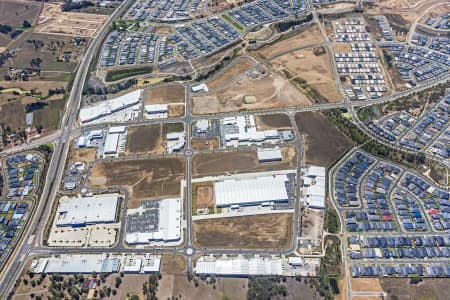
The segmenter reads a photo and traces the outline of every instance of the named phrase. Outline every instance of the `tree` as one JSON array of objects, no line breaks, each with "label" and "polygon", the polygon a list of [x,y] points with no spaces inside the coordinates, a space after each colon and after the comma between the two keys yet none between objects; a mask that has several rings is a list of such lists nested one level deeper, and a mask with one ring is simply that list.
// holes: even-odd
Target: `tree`
[{"label": "tree", "polygon": [[121,277],[116,277],[115,280],[115,287],[118,288],[119,288],[122,282],[122,281]]},{"label": "tree", "polygon": [[23,23],[23,27],[26,28],[30,28],[31,26],[31,24],[26,20],[24,20]]}]

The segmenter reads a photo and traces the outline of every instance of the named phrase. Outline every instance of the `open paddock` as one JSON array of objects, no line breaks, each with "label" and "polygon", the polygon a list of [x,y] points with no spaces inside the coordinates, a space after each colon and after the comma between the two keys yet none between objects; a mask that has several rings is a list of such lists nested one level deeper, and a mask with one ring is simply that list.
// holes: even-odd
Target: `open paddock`
[{"label": "open paddock", "polygon": [[162,256],[161,267],[160,269],[162,274],[171,274],[169,275],[185,274],[186,272],[186,261],[185,257],[179,254],[165,254]]},{"label": "open paddock", "polygon": [[165,139],[163,136],[163,124],[153,124],[155,125],[139,126],[128,127],[126,150],[127,155],[131,154],[146,153],[157,154],[164,153],[165,149]]},{"label": "open paddock", "polygon": [[121,160],[102,162],[98,162],[93,165],[89,179],[89,187],[93,189],[102,189],[113,186],[121,186],[129,189],[129,199],[128,208],[134,208],[139,207],[141,200],[164,197],[175,197],[180,195],[181,184],[179,183],[185,174],[185,169],[184,158],[171,157],[169,158],[147,159]]},{"label": "open paddock", "polygon": [[[301,50],[286,54],[271,61],[270,64],[273,69],[279,71],[285,70],[288,78],[291,82],[299,88],[302,92],[307,94],[314,103],[340,102],[342,98],[337,88],[329,55],[326,47],[316,47],[318,48]],[[307,82],[302,84],[302,80]]]},{"label": "open paddock", "polygon": [[305,158],[304,163],[314,165],[329,167],[348,150],[352,146],[352,142],[321,114],[316,112],[302,112],[295,115],[296,122],[303,141],[302,146]]},{"label": "open paddock", "polygon": [[68,161],[71,162],[83,162],[87,164],[95,160],[96,158],[96,153],[98,151],[94,148],[86,148],[80,149],[82,148],[74,149],[72,148],[69,153],[68,157]]},{"label": "open paddock", "polygon": [[[275,108],[279,108],[295,106],[309,106],[311,102],[306,95],[301,92],[285,78],[279,74],[272,74],[272,75],[256,79],[247,76],[242,79],[232,83],[225,89],[215,93],[210,93],[205,95],[191,97],[193,114],[204,114],[219,113]],[[253,96],[257,99],[255,103],[244,103],[245,96]]]},{"label": "open paddock", "polygon": [[256,127],[260,130],[285,129],[292,129],[292,125],[291,123],[288,115],[283,113],[277,113],[279,114],[263,115],[256,115],[255,118]]},{"label": "open paddock", "polygon": [[225,84],[234,79],[238,76],[245,72],[249,69],[255,66],[255,62],[249,58],[244,57],[238,58],[232,61],[225,69],[225,70],[220,73],[207,83],[209,90],[215,90],[221,87]]},{"label": "open paddock", "polygon": [[213,137],[215,138],[196,139],[191,139],[192,147],[193,149],[198,150],[211,150],[219,148],[219,138],[217,137]]},{"label": "open paddock", "polygon": [[193,177],[199,177],[221,175],[228,173],[243,173],[269,171],[273,171],[287,169],[294,169],[298,166],[296,164],[297,154],[294,147],[283,147],[282,149],[283,160],[278,162],[269,162],[259,163],[258,160],[256,151],[240,151],[220,152],[194,155],[192,159],[192,173]]},{"label": "open paddock", "polygon": [[175,84],[171,84],[169,85],[163,85],[149,88],[145,89],[144,94],[144,99],[145,105],[156,104],[184,103],[185,103],[185,88],[183,85]]},{"label": "open paddock", "polygon": [[284,214],[272,214],[249,216],[222,218],[198,220],[193,222],[193,232],[194,242],[199,248],[222,249],[287,249],[291,244],[293,225],[293,215],[286,213]]}]

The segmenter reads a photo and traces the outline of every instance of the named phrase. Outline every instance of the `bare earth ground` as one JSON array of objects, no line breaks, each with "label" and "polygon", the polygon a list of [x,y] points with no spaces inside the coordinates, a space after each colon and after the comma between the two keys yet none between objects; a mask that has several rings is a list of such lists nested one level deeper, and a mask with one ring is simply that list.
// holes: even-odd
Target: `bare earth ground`
[{"label": "bare earth ground", "polygon": [[[260,79],[253,79],[248,76],[241,80],[231,84],[224,90],[204,96],[192,96],[193,114],[206,114],[249,110],[275,108],[294,106],[304,106],[312,104],[308,97],[295,88],[290,82],[278,74],[272,74],[271,76]],[[256,103],[250,104],[244,104],[244,96],[256,96]]]},{"label": "bare earth ground", "polygon": [[249,58],[239,57],[232,62],[226,67],[224,71],[219,74],[219,76],[213,78],[211,81],[207,82],[207,85],[210,91],[213,91],[219,87],[223,84],[234,78],[242,73],[246,72],[249,69],[255,65],[254,61]]},{"label": "bare earth ground", "polygon": [[279,170],[296,168],[296,151],[294,147],[283,147],[282,149],[283,160],[279,162],[259,163],[257,157],[256,151],[223,152],[203,154],[197,154],[193,156],[192,163],[192,172],[193,176],[198,177],[221,175],[227,173],[243,173]]},{"label": "bare earth ground", "polygon": [[336,83],[333,75],[332,66],[330,61],[330,57],[325,47],[325,52],[319,55],[315,55],[312,49],[301,50],[278,57],[270,62],[271,66],[276,70],[287,69],[292,76],[298,77],[306,81],[309,86],[317,91],[330,102],[340,102],[342,98],[336,86]]},{"label": "bare earth ground", "polygon": [[38,25],[37,32],[63,34],[90,37],[94,35],[108,17],[107,15],[78,13],[66,12],[62,12],[60,3],[45,3],[41,14],[38,21]]},{"label": "bare earth ground", "polygon": [[352,291],[359,292],[382,292],[383,290],[381,286],[380,282],[378,278],[352,278],[351,281],[351,285]]},{"label": "bare earth ground", "polygon": [[265,59],[270,58],[278,54],[294,49],[301,47],[318,44],[324,42],[324,39],[318,27],[317,26],[309,27],[300,33],[292,37],[282,40],[276,42],[270,45],[265,46],[258,50],[252,52],[250,53],[258,59]]},{"label": "bare earth ground", "polygon": [[408,300],[411,299],[432,299],[441,300],[448,299],[448,288],[450,283],[450,279],[446,278],[434,278],[430,279],[424,278],[422,282],[416,285],[410,283],[410,278],[383,278],[380,279],[384,292],[388,293],[388,299]]},{"label": "bare earth ground", "polygon": [[352,146],[351,141],[346,136],[341,133],[322,115],[316,112],[306,112],[302,113],[297,113],[295,117],[303,142],[303,150],[305,154],[305,163],[315,165],[328,167],[332,164]]},{"label": "bare earth ground", "polygon": [[256,31],[252,31],[245,34],[244,39],[248,40],[267,41],[274,33],[270,26],[263,26],[260,30]]},{"label": "bare earth ground", "polygon": [[192,146],[193,149],[198,150],[210,150],[219,148],[219,140],[216,136],[215,138],[205,139],[193,139],[191,140]]},{"label": "bare earth ground", "polygon": [[184,256],[177,254],[165,254],[162,256],[161,269],[161,273],[164,274],[169,274],[173,275],[180,274],[185,274],[186,272],[186,260]]},{"label": "bare earth ground", "polygon": [[277,114],[267,115],[256,115],[255,118],[255,122],[258,129],[259,130],[283,129],[291,129],[292,125],[289,118],[287,114],[281,113]]},{"label": "bare earth ground", "polygon": [[248,278],[218,278],[214,289],[211,284],[206,284],[205,281],[198,279],[199,283],[199,287],[195,287],[194,281],[189,282],[186,275],[163,275],[163,279],[159,281],[159,287],[158,289],[157,298],[162,300],[169,299],[180,299],[187,300],[193,299],[210,300],[218,300],[229,299],[242,300],[246,299]]},{"label": "bare earth ground", "polygon": [[126,154],[148,153],[157,154],[164,153],[165,149],[165,138],[162,133],[163,127],[161,124],[154,124],[156,125],[141,126],[129,127],[128,129],[126,150]]},{"label": "bare earth ground", "polygon": [[197,209],[213,207],[214,203],[213,186],[199,186],[198,188],[197,186],[196,197],[196,207]]},{"label": "bare earth ground", "polygon": [[289,247],[291,242],[293,214],[268,214],[266,215],[261,215],[199,220],[193,222],[193,232],[194,242],[198,247],[205,248],[236,249],[285,249]]},{"label": "bare earth ground", "polygon": [[183,103],[177,104],[170,104],[168,108],[168,117],[180,117],[184,116],[185,112],[185,106],[184,101]]},{"label": "bare earth ground", "polygon": [[96,151],[98,151],[94,148],[74,149],[72,148],[70,152],[69,151],[69,156],[68,161],[71,162],[83,162],[87,164],[88,163],[95,160],[96,158]]},{"label": "bare earth ground", "polygon": [[144,92],[144,97],[145,105],[154,104],[182,103],[186,102],[185,101],[185,87],[182,85],[163,85],[165,86],[160,86],[153,88],[146,89]]},{"label": "bare earth ground", "polygon": [[324,218],[324,212],[320,210],[310,209],[305,209],[305,216],[303,217],[302,228],[302,234],[301,236],[305,238],[316,239],[322,239],[322,234]]},{"label": "bare earth ground", "polygon": [[129,197],[128,208],[134,208],[139,207],[141,200],[161,197],[180,196],[180,181],[183,177],[185,172],[184,159],[180,158],[165,158],[163,159],[149,159],[137,160],[117,161],[97,163],[93,165],[89,181],[89,187],[94,188],[105,188],[109,186],[123,186],[128,188],[130,194]]},{"label": "bare earth ground", "polygon": [[[10,0],[2,0],[0,3],[0,23],[11,26],[13,28],[17,26],[21,26],[26,19],[30,24],[34,24],[39,14],[42,7],[42,3],[28,1]],[[6,47],[11,40],[9,35],[0,34],[0,47]]]}]

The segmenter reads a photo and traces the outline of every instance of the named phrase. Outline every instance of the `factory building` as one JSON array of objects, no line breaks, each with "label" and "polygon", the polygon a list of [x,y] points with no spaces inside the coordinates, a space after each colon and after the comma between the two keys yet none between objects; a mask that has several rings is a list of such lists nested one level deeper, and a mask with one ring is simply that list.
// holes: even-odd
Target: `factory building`
[{"label": "factory building", "polygon": [[311,208],[321,209],[325,209],[326,189],[325,185],[326,181],[325,176],[326,176],[326,172],[324,167],[310,166],[306,168],[305,174],[303,178],[303,199],[306,205]]},{"label": "factory building", "polygon": [[261,148],[257,150],[258,161],[261,162],[281,161],[282,159],[282,154],[280,149],[278,148],[273,148],[275,149],[269,148]]},{"label": "factory building", "polygon": [[214,190],[216,205],[218,207],[225,207],[238,205],[240,206],[257,205],[268,202],[280,203],[289,201],[287,186],[289,179],[287,175],[274,175],[272,176],[261,177],[246,179],[233,179],[216,182],[214,185]]},{"label": "factory building", "polygon": [[192,92],[197,93],[195,92],[205,91],[203,92],[208,92],[209,90],[206,84],[204,83],[196,85],[195,85],[191,87]]},{"label": "factory building", "polygon": [[119,153],[121,153],[125,151],[126,141],[126,135],[127,131],[125,126],[115,126],[117,127],[112,127],[109,129],[107,134],[105,140],[103,151],[103,156],[104,158],[110,156],[115,156],[117,157]]},{"label": "factory building", "polygon": [[115,223],[117,220],[119,201],[120,194],[114,193],[112,194],[107,194],[95,195],[87,197],[72,197],[64,196],[59,200],[59,204],[55,218],[56,226],[60,227],[65,226],[78,227],[95,224],[104,223]]},{"label": "factory building", "polygon": [[168,104],[154,104],[150,105],[145,105],[145,111],[148,117],[152,119],[159,118],[167,118],[168,116],[169,107]]},{"label": "factory building", "polygon": [[173,133],[168,133],[166,136],[166,143],[167,153],[171,153],[179,151],[184,148],[185,142],[185,133],[183,132],[171,132]]},{"label": "factory building", "polygon": [[141,90],[137,90],[116,98],[104,101],[92,106],[84,107],[80,109],[79,118],[81,123],[88,123],[100,118],[104,117],[124,109],[139,103],[141,98]]},{"label": "factory building", "polygon": [[241,276],[243,277],[259,275],[263,276],[272,275],[283,275],[283,263],[281,258],[262,258],[258,257],[250,258],[225,258],[205,257],[206,256],[199,258],[194,269],[194,272],[199,275],[204,275],[213,274],[221,276]]},{"label": "factory building", "polygon": [[43,258],[33,262],[32,265],[36,266],[31,270],[35,273],[41,273],[43,272],[49,274],[88,274],[92,272],[101,273],[115,273],[120,271],[120,260],[117,258],[107,258],[103,255],[83,254],[85,255],[61,255],[57,257]]},{"label": "factory building", "polygon": [[126,258],[123,264],[123,273],[158,273],[160,270],[161,259],[161,255],[147,255],[144,257],[139,256],[137,257]]},{"label": "factory building", "polygon": [[179,198],[171,198],[158,201],[154,200],[150,200],[138,209],[128,210],[126,242],[129,244],[147,244],[153,242],[175,242],[181,239],[182,200]]}]

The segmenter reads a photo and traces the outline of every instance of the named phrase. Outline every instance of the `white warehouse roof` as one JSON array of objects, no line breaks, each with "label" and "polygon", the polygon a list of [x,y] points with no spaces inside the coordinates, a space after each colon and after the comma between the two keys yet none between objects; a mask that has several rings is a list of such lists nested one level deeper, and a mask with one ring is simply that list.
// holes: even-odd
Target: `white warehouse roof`
[{"label": "white warehouse roof", "polygon": [[260,177],[251,179],[233,180],[227,180],[220,182],[216,182],[214,185],[214,189],[216,206],[220,207],[241,204],[255,204],[272,201],[279,202],[288,201],[288,196],[285,183],[289,180],[286,175],[272,175],[274,176]]},{"label": "white warehouse roof", "polygon": [[281,258],[230,258],[232,259],[224,258],[219,258],[219,259],[207,257],[201,257],[197,262],[195,268],[195,274],[200,274],[234,275],[240,276],[259,275],[282,275],[283,271]]},{"label": "white warehouse roof", "polygon": [[73,274],[84,273],[90,273],[94,271],[98,273],[107,273],[118,272],[120,267],[120,260],[117,258],[107,258],[103,255],[94,255],[85,254],[81,255],[64,255],[58,258],[56,257],[47,258],[48,262],[45,268],[45,273],[56,273],[65,274],[69,273]]},{"label": "white warehouse roof", "polygon": [[112,194],[106,194],[96,195],[89,197],[72,197],[72,198],[65,196],[61,198],[57,211],[56,224],[58,226],[82,226],[90,224],[105,223],[112,223],[116,221],[119,198],[119,194],[116,193]]},{"label": "white warehouse roof", "polygon": [[138,103],[140,100],[142,90],[136,90],[134,91],[110,100],[103,101],[95,105],[81,108],[80,111],[79,116],[81,123],[86,123],[115,112]]},{"label": "white warehouse roof", "polygon": [[282,159],[282,155],[281,150],[277,148],[273,149],[269,148],[259,148],[257,152],[258,160],[262,162],[267,161],[281,161]]}]

